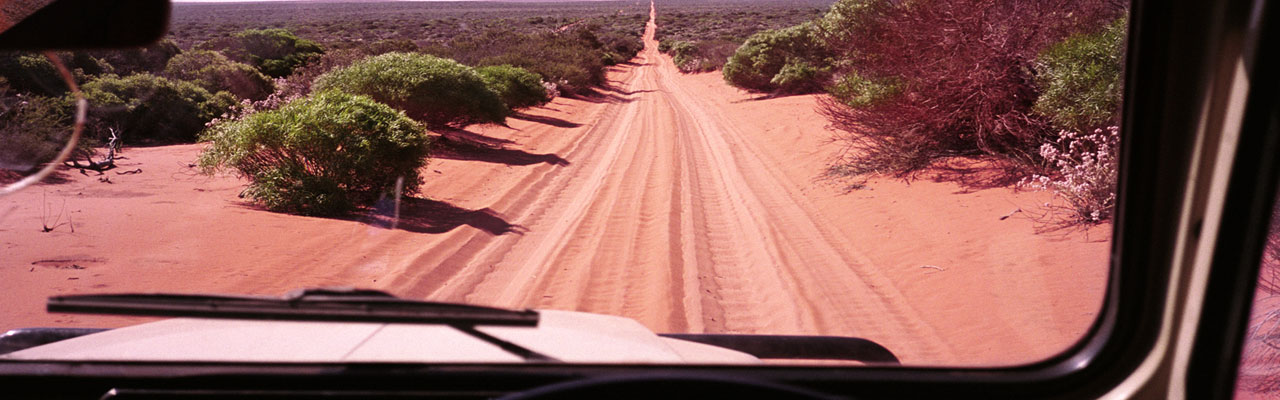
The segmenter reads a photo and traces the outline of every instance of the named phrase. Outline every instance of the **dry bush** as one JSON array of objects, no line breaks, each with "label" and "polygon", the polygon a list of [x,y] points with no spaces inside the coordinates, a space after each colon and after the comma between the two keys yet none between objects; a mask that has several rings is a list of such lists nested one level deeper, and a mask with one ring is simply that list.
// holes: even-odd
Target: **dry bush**
[{"label": "dry bush", "polygon": [[1037,147],[1053,132],[1047,120],[1031,112],[1039,93],[1032,68],[1040,51],[1072,34],[1102,26],[1123,12],[1123,6],[1108,0],[932,0],[913,2],[846,0],[833,5],[832,13],[817,24],[828,48],[836,50],[839,66],[837,81],[853,73],[870,82],[892,82],[894,95],[858,108],[829,97],[820,109],[836,128],[848,133],[839,139],[849,149],[829,172],[841,176],[881,173],[902,176],[925,167],[938,159],[955,156],[995,156],[999,159],[1034,165],[1038,162]]},{"label": "dry bush", "polygon": [[1252,316],[1243,348],[1239,375],[1238,390],[1275,395],[1280,392],[1280,307],[1277,307],[1276,296],[1280,295],[1280,202],[1277,202],[1273,212],[1266,244],[1262,256]]}]

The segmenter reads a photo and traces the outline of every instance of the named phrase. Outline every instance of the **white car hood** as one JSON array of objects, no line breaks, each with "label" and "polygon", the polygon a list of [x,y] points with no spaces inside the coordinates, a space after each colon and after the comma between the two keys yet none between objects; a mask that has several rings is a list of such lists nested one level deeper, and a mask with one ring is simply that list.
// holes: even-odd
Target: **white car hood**
[{"label": "white car hood", "polygon": [[[273,321],[176,318],[100,332],[1,355],[0,359],[76,361],[185,361],[208,362],[402,362],[425,363],[524,363],[527,359],[451,326],[423,324]],[[718,364],[761,363],[758,359],[748,354],[712,346],[657,336],[636,321],[621,317],[566,311],[542,310],[538,327],[511,327],[481,326],[474,328],[479,332],[562,362],[575,363],[677,363]]]}]

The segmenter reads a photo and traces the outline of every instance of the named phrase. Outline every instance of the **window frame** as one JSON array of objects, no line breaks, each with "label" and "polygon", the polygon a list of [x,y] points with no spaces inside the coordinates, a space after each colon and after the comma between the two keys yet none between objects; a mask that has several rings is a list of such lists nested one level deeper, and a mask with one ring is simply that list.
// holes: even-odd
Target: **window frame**
[{"label": "window frame", "polygon": [[1280,5],[1262,3],[1257,5],[1240,40],[1243,46],[1242,59],[1249,81],[1249,89],[1243,112],[1239,140],[1225,197],[1219,233],[1215,239],[1214,253],[1188,369],[1185,375],[1198,378],[1186,380],[1187,398],[1230,398],[1234,395],[1246,332],[1250,319],[1263,251],[1266,246],[1277,189],[1280,183],[1280,117],[1280,76],[1265,71],[1280,71],[1280,57],[1274,49],[1280,49]]}]

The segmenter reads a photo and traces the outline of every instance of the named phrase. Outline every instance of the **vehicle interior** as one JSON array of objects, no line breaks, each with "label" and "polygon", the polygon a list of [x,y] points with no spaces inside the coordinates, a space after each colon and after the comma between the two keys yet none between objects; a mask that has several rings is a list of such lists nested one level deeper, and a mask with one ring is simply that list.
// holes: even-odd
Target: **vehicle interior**
[{"label": "vehicle interior", "polygon": [[[508,352],[482,362],[469,362],[463,346],[455,361],[267,362],[100,359],[83,359],[83,354],[49,358],[0,357],[0,398],[92,398],[115,399],[196,398],[724,398],[1105,398],[1184,399],[1266,398],[1266,394],[1245,395],[1236,385],[1249,372],[1241,367],[1242,353],[1256,331],[1251,319],[1280,183],[1280,80],[1280,5],[1265,1],[1130,1],[1120,126],[1119,176],[1105,290],[1097,319],[1077,343],[1045,360],[1008,366],[899,365],[900,350],[872,338],[658,332],[662,338],[693,343],[686,354],[713,354],[725,348],[763,359],[824,360],[828,363],[743,363],[689,362],[607,363],[550,357],[497,332],[531,326],[565,326],[564,347],[627,346],[627,341],[596,343],[591,335],[572,336],[575,314],[410,301],[378,290],[306,289],[281,297],[250,296],[80,293],[48,297],[47,312],[206,318],[213,321],[370,322],[448,326]],[[56,0],[0,33],[1,49],[28,51],[125,48],[154,43],[166,32],[171,10],[169,0]],[[12,332],[0,340],[0,354],[89,337],[105,330],[66,327]],[[422,343],[424,348],[462,346],[449,341]],[[13,185],[32,184],[47,175],[45,171]],[[305,333],[298,343],[326,343]],[[0,194],[0,211],[8,200]]]}]

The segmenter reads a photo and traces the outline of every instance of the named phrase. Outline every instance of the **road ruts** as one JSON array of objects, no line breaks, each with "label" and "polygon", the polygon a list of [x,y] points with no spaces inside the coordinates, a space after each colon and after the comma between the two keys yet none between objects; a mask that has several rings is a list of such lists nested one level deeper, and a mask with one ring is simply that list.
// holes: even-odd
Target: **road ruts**
[{"label": "road ruts", "polygon": [[455,235],[419,253],[414,272],[397,276],[402,292],[431,299],[503,306],[577,310],[632,317],[658,332],[719,332],[861,336],[883,343],[908,361],[944,362],[955,359],[934,328],[923,322],[889,280],[848,240],[829,227],[765,152],[742,132],[752,121],[731,121],[717,113],[717,104],[700,98],[678,82],[679,73],[669,58],[657,52],[653,6],[644,37],[645,47],[632,66],[613,72],[610,102],[589,117],[578,140],[560,153],[570,165],[536,169],[492,206],[526,230],[518,234],[492,235],[473,230]]}]

